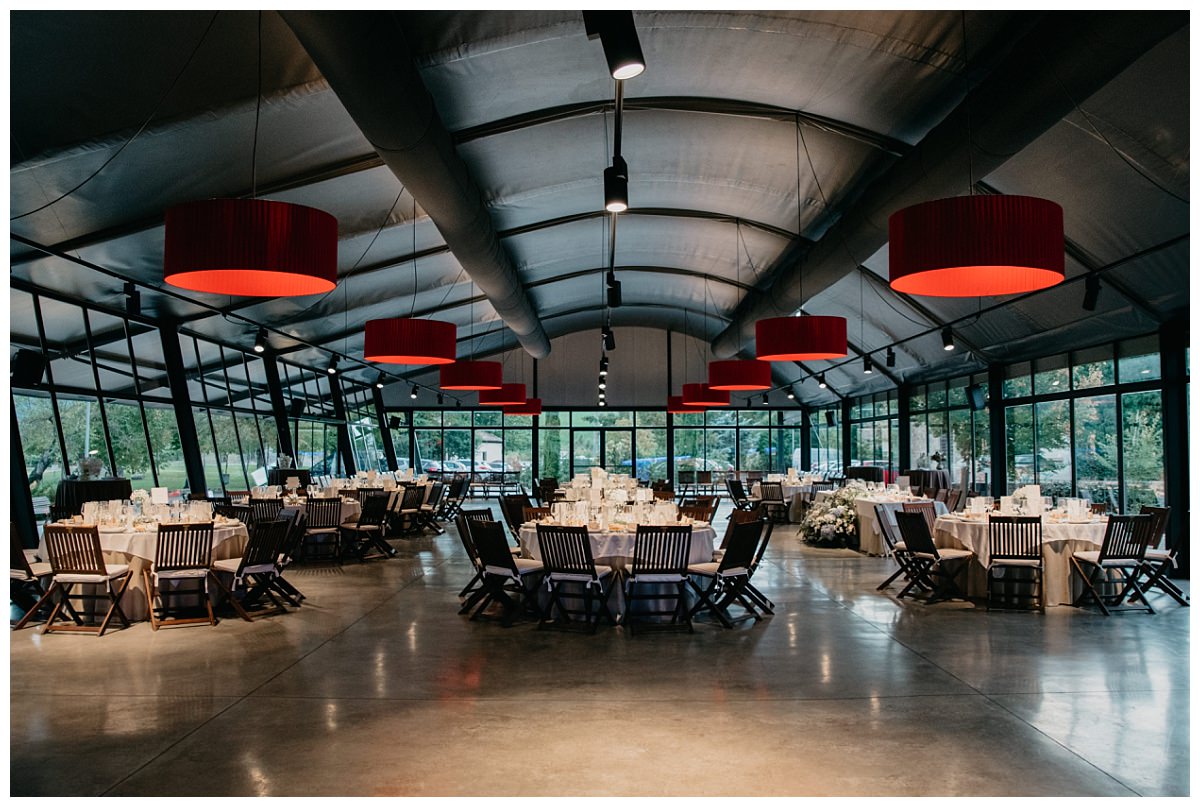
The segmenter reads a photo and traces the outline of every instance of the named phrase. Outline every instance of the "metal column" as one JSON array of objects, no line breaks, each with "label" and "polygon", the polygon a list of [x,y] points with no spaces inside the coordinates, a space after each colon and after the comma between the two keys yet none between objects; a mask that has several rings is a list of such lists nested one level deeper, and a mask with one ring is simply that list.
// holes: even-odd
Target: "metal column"
[{"label": "metal column", "polygon": [[193,413],[188,390],[186,371],[183,362],[178,333],[171,322],[164,321],[158,326],[165,368],[175,414],[190,491],[203,493],[207,491],[203,462]]}]

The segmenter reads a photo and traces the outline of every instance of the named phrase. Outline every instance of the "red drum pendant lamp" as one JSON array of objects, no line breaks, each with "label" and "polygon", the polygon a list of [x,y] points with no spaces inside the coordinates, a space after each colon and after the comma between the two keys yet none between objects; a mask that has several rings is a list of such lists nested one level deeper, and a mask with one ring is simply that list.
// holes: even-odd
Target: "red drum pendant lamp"
[{"label": "red drum pendant lamp", "polygon": [[767,362],[753,360],[725,360],[710,362],[708,366],[709,376],[708,386],[713,390],[724,391],[741,391],[766,390],[772,387],[771,367]]},{"label": "red drum pendant lamp", "polygon": [[683,402],[682,396],[668,395],[667,414],[686,414],[701,413],[705,411],[703,407],[686,405]]},{"label": "red drum pendant lamp", "polygon": [[451,323],[441,321],[409,318],[390,318],[368,321],[365,326],[364,360],[394,364],[417,365],[440,365],[454,363],[456,355],[456,327]]},{"label": "red drum pendant lamp", "polygon": [[847,356],[847,326],[845,318],[833,316],[803,316],[771,318],[755,322],[756,340],[756,356],[761,361],[811,361],[841,358]]},{"label": "red drum pendant lamp", "polygon": [[489,361],[457,361],[452,364],[443,365],[440,369],[439,387],[446,390],[480,391],[501,389],[502,382],[502,366],[499,362]]},{"label": "red drum pendant lamp", "polygon": [[334,290],[337,278],[337,221],[332,215],[311,207],[277,201],[223,198],[193,201],[172,206],[165,213],[164,280],[170,285],[192,291],[239,296],[276,297],[312,295]]},{"label": "red drum pendant lamp", "polygon": [[525,385],[521,383],[505,383],[497,390],[486,390],[479,393],[479,404],[487,406],[523,406],[527,402]]},{"label": "red drum pendant lamp", "polygon": [[730,396],[728,391],[713,390],[708,384],[700,383],[690,383],[682,385],[682,403],[692,407],[725,406],[730,406]]},{"label": "red drum pendant lamp", "polygon": [[542,402],[540,398],[529,398],[521,404],[512,406],[505,406],[502,411],[504,415],[535,416],[542,414]]},{"label": "red drum pendant lamp", "polygon": [[889,217],[889,279],[893,291],[921,296],[966,297],[1007,295],[1040,290],[1060,283],[1065,277],[1063,210],[1057,203],[1035,197],[1004,195],[973,195],[936,200],[914,205],[894,213]]}]

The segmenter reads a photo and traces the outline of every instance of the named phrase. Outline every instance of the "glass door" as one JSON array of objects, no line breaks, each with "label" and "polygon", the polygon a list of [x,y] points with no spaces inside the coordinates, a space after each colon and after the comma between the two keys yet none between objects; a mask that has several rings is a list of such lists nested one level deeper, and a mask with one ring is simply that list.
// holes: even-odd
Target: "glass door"
[{"label": "glass door", "polygon": [[601,467],[611,473],[633,473],[634,463],[633,450],[634,442],[632,428],[581,428],[572,430],[572,456],[571,475],[587,472],[591,467]]},{"label": "glass door", "polygon": [[587,472],[591,467],[601,467],[603,429],[574,429],[571,433],[572,452],[571,457],[571,475]]},{"label": "glass door", "polygon": [[634,475],[633,452],[633,429],[604,429],[602,443],[603,447],[604,467],[609,473]]}]

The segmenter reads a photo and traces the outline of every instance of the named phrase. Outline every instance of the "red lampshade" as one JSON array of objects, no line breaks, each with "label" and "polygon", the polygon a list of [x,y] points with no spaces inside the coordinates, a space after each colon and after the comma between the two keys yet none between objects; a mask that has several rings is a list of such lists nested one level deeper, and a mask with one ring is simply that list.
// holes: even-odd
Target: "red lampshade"
[{"label": "red lampshade", "polygon": [[396,364],[438,365],[454,363],[456,355],[456,327],[451,323],[441,321],[409,318],[391,318],[367,321],[365,329],[364,360]]},{"label": "red lampshade", "polygon": [[1005,295],[1033,291],[1053,286],[1065,278],[1063,209],[1055,202],[1033,197],[1001,195],[979,195],[936,200],[901,209],[889,218],[889,283],[896,292],[925,296],[962,297]]},{"label": "red lampshade", "polygon": [[178,204],[165,211],[164,277],[166,283],[187,290],[227,295],[275,297],[310,295],[334,290],[337,278],[337,220],[331,215],[315,208],[283,202],[249,199],[210,199]]},{"label": "red lampshade", "polygon": [[699,407],[714,406],[730,406],[730,396],[728,391],[720,391],[711,389],[709,385],[701,383],[692,383],[682,385],[682,404]]},{"label": "red lampshade", "polygon": [[771,368],[767,362],[752,360],[726,360],[710,362],[708,366],[709,372],[709,387],[714,390],[732,391],[763,390],[772,388]]},{"label": "red lampshade", "polygon": [[479,392],[479,404],[491,406],[521,406],[527,403],[525,385],[520,383],[505,383],[497,390],[487,390]]},{"label": "red lampshade", "polygon": [[452,364],[444,365],[439,369],[440,379],[439,387],[448,390],[464,390],[468,391],[499,390],[502,384],[502,366],[499,362],[485,361],[457,361]]},{"label": "red lampshade", "polygon": [[756,322],[756,356],[761,361],[808,361],[840,358],[847,356],[847,327],[845,318],[833,316],[797,316],[765,319]]},{"label": "red lampshade", "polygon": [[682,396],[668,395],[667,414],[691,414],[705,411],[703,407],[695,406],[690,406],[683,403]]},{"label": "red lampshade", "polygon": [[529,398],[524,403],[514,406],[507,406],[503,408],[503,415],[509,415],[536,416],[542,414],[542,402],[540,398]]}]

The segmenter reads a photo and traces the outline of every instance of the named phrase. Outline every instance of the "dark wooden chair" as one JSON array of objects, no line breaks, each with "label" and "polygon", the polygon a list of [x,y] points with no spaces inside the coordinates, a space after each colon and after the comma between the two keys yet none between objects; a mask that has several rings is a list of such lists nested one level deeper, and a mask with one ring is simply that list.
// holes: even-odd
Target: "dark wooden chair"
[{"label": "dark wooden chair", "polygon": [[[909,550],[902,537],[898,535],[898,527],[893,519],[895,508],[884,504],[875,504],[874,509],[886,548],[897,564],[897,570],[878,586],[876,590],[881,591],[887,588],[899,577],[903,574],[907,581],[912,581],[918,576],[912,567],[913,561]],[[918,581],[917,588],[927,589],[924,583]]]},{"label": "dark wooden chair", "polygon": [[440,535],[444,533],[444,529],[438,521],[438,515],[441,500],[445,490],[445,484],[437,482],[430,487],[428,496],[418,508],[417,519],[421,527],[430,529]]},{"label": "dark wooden chair", "polygon": [[[47,525],[43,530],[48,557],[53,573],[51,585],[30,613],[35,613],[42,604],[52,601],[56,593],[61,595],[51,611],[42,632],[90,632],[102,637],[115,614],[125,628],[131,625],[119,605],[133,575],[127,564],[107,564],[104,560],[97,527]],[[108,599],[109,606],[100,624],[85,624],[79,612],[84,609],[76,609],[69,603],[72,596],[84,602]],[[86,591],[75,592],[76,586],[103,586],[103,594],[97,594]],[[65,610],[71,621],[59,625],[58,620]],[[24,619],[17,626],[23,628]]]},{"label": "dark wooden chair", "polygon": [[752,501],[746,492],[744,486],[740,480],[728,476],[725,480],[726,490],[736,510],[743,511],[749,510],[755,506],[756,502]]},{"label": "dark wooden chair", "polygon": [[[1071,564],[1082,580],[1084,589],[1072,604],[1080,608],[1089,601],[1095,602],[1106,617],[1114,611],[1144,610],[1155,613],[1138,582],[1147,546],[1150,542],[1156,520],[1154,516],[1148,515],[1110,515],[1101,550],[1076,551],[1072,554]],[[1110,595],[1103,595],[1097,588],[1101,585],[1116,586],[1116,592]],[[1141,600],[1142,606],[1122,605],[1128,597],[1131,602]],[[1113,572],[1119,576],[1115,579],[1107,577]]]},{"label": "dark wooden chair", "polygon": [[[602,615],[613,625],[616,621],[607,605],[614,587],[610,584],[606,590],[605,581],[613,578],[613,567],[594,563],[587,528],[537,524],[538,547],[545,574],[544,578],[549,592],[550,602],[538,625],[539,629],[555,623],[555,615],[561,616],[568,627],[575,623],[574,617],[582,615],[584,626],[593,634]],[[563,586],[583,586],[583,608],[573,608],[562,598]]]},{"label": "dark wooden chair", "polygon": [[391,532],[396,535],[407,537],[414,537],[421,527],[420,515],[425,496],[424,486],[418,485],[410,485],[403,488],[395,498],[395,505],[388,515]]},{"label": "dark wooden chair", "polygon": [[934,503],[930,501],[921,501],[917,502],[904,502],[902,506],[903,512],[910,513],[917,513],[922,515],[926,522],[929,534],[932,536],[935,530],[935,525],[937,514],[936,507]]},{"label": "dark wooden chair", "polygon": [[776,523],[786,523],[788,519],[788,503],[784,497],[782,484],[778,482],[761,482],[759,497],[767,518]]},{"label": "dark wooden chair", "polygon": [[[642,612],[650,616],[671,616],[670,624],[654,626],[673,628],[685,625],[689,632],[694,632],[686,599],[686,590],[692,531],[691,525],[675,526],[656,526],[638,524],[635,536],[633,555],[625,583],[626,611],[621,623],[628,626],[632,635],[637,621],[634,612],[636,603],[654,600],[671,600],[675,604],[669,609],[648,609]],[[663,588],[674,587],[674,593],[664,593]],[[643,590],[648,585],[654,589],[648,592]]]},{"label": "dark wooden chair", "polygon": [[540,575],[544,567],[540,561],[514,557],[508,546],[503,525],[494,521],[478,521],[470,524],[470,534],[483,568],[481,580],[482,590],[469,601],[474,608],[470,620],[479,619],[493,602],[500,604],[503,611],[500,622],[506,627],[510,627],[518,611],[523,605],[541,619],[542,613],[536,602],[536,598],[525,585],[525,578],[532,575]]},{"label": "dark wooden chair", "polygon": [[21,628],[35,617],[38,605],[45,594],[53,573],[50,564],[41,562],[31,563],[24,550],[19,536],[15,529],[10,531],[11,560],[10,565],[10,603],[20,608],[23,613],[19,620],[15,623],[14,628]]},{"label": "dark wooden chair", "polygon": [[288,521],[289,525],[287,536],[280,548],[277,560],[277,572],[271,579],[271,588],[294,607],[299,607],[302,601],[307,598],[283,575],[293,563],[298,561],[301,554],[307,526],[307,513],[302,509],[285,507],[280,513],[280,519]]},{"label": "dark wooden chair", "polygon": [[514,537],[518,537],[522,521],[524,508],[533,506],[528,496],[523,492],[518,494],[510,494],[499,496],[499,502],[504,520]]},{"label": "dark wooden chair", "polygon": [[396,557],[397,551],[384,540],[384,526],[387,515],[388,494],[381,490],[377,493],[369,495],[362,501],[362,512],[357,522],[347,522],[340,525],[342,549],[341,556],[344,560],[346,553],[353,553],[360,561],[364,561],[372,546],[385,558]]},{"label": "dark wooden chair", "polygon": [[[459,511],[455,518],[455,526],[463,547],[475,569],[475,574],[468,584],[458,594],[459,598],[469,597],[479,591],[483,575],[483,565],[475,546],[471,533],[471,525],[476,522],[483,521],[494,521],[493,515],[490,509],[464,510]],[[468,613],[478,600],[469,599],[460,610],[460,614]]]},{"label": "dark wooden chair", "polygon": [[966,597],[965,593],[957,586],[955,579],[958,570],[951,567],[956,563],[961,569],[975,556],[970,550],[949,548],[940,549],[934,544],[925,514],[902,509],[894,514],[905,546],[911,557],[910,569],[913,577],[897,597],[902,599],[920,585],[933,590],[927,602],[931,604],[946,599]]},{"label": "dark wooden chair", "polygon": [[[214,579],[237,614],[246,621],[254,621],[250,611],[255,609],[263,596],[271,601],[273,608],[258,609],[255,615],[265,616],[286,613],[286,608],[274,594],[272,581],[278,575],[280,550],[285,546],[292,522],[282,518],[271,521],[255,522],[242,557],[216,560],[213,564]],[[232,586],[226,586],[220,577],[221,572],[233,576]]]},{"label": "dark wooden chair", "polygon": [[523,523],[527,523],[533,521],[538,521],[542,519],[549,518],[552,514],[552,507],[544,506],[546,507],[527,507],[523,508]]},{"label": "dark wooden chair", "polygon": [[[335,560],[341,557],[340,531],[342,508],[342,501],[340,497],[330,498],[309,498],[305,504],[306,525],[304,539],[301,550],[301,560]],[[274,516],[278,517],[281,511],[277,511]]]},{"label": "dark wooden chair", "polygon": [[277,519],[279,512],[283,507],[283,500],[278,498],[249,498],[249,504],[251,511],[251,525],[260,521],[273,521]]},{"label": "dark wooden chair", "polygon": [[[157,526],[155,560],[143,573],[151,629],[157,631],[161,626],[199,624],[217,625],[217,620],[213,612],[209,580],[215,578],[211,569],[213,537],[213,523],[163,524]],[[183,599],[199,600],[177,608],[171,601]],[[196,588],[190,591],[182,585],[189,582],[196,583]],[[160,605],[155,605],[156,596]]]},{"label": "dark wooden chair", "polygon": [[[989,561],[987,569],[987,609],[991,610],[996,589],[1004,588],[1004,600],[1025,600],[1037,602],[1039,611],[1045,613],[1044,573],[1042,553],[1042,520],[1040,516],[991,516],[989,520]],[[1023,594],[1019,589],[1032,583],[1032,594]],[[1023,569],[1029,570],[1031,579],[1017,572]]]},{"label": "dark wooden chair", "polygon": [[[726,550],[719,562],[688,564],[689,583],[699,596],[699,601],[691,610],[688,618],[693,618],[702,610],[711,611],[725,628],[733,628],[734,620],[728,612],[728,606],[736,601],[746,612],[739,620],[752,618],[757,622],[761,617],[755,603],[748,595],[747,590],[758,544],[767,526],[763,521],[746,521],[734,524]],[[708,582],[706,588],[701,588],[692,577],[705,578]]]},{"label": "dark wooden chair", "polygon": [[221,516],[227,519],[233,519],[247,525],[251,524],[253,520],[252,509],[249,505],[235,504],[218,504],[213,507],[214,516]]},{"label": "dark wooden chair", "polygon": [[1169,519],[1170,507],[1141,506],[1140,514],[1151,515],[1155,520],[1150,531],[1151,538],[1146,551],[1139,577],[1139,584],[1145,592],[1149,593],[1153,588],[1158,588],[1169,595],[1179,604],[1186,607],[1190,606],[1189,598],[1177,585],[1167,577],[1168,572],[1175,567],[1180,544],[1184,539],[1184,531],[1180,531],[1179,535],[1165,547],[1160,547]]}]

